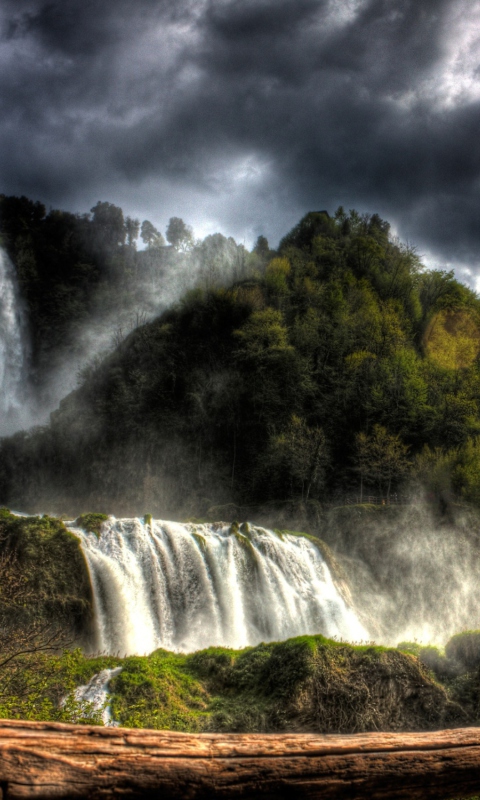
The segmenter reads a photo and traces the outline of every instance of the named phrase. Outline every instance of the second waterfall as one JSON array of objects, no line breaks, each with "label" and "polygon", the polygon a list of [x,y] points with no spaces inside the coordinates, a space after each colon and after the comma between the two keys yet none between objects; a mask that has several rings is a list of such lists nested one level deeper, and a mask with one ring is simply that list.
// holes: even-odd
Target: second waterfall
[{"label": "second waterfall", "polygon": [[24,424],[25,387],[27,376],[29,346],[27,332],[26,316],[19,291],[15,269],[4,251],[0,248],[0,436],[12,433]]},{"label": "second waterfall", "polygon": [[156,521],[146,524],[137,519],[109,520],[102,525],[101,537],[82,533],[82,545],[91,575],[95,606],[96,641],[92,643],[94,650],[121,654],[145,654],[159,648],[189,652],[215,645],[239,648],[265,641],[280,640],[297,635],[318,633],[350,641],[367,640],[369,635],[338,591],[326,562],[317,546],[305,537],[276,533],[260,528],[246,526],[239,530],[225,525],[198,525]]}]

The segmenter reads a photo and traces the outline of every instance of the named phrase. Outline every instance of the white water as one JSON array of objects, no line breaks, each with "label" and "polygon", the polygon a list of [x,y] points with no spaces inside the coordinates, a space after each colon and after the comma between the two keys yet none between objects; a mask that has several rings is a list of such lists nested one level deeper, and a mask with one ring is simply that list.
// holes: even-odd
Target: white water
[{"label": "white water", "polygon": [[108,698],[109,694],[108,689],[109,681],[121,672],[121,667],[103,670],[94,676],[87,685],[78,687],[75,691],[75,699],[77,702],[90,704],[93,711],[102,711],[102,720],[105,726],[115,726],[116,723],[112,720],[111,711],[108,702]]},{"label": "white water", "polygon": [[26,320],[17,285],[15,271],[5,252],[0,249],[0,435],[4,435],[12,432],[20,426],[23,415],[22,407],[25,400],[25,385],[27,377],[28,345]]},{"label": "white water", "polygon": [[336,588],[329,569],[318,548],[306,538],[289,535],[281,537],[262,528],[250,528],[248,535],[234,534],[227,525],[197,525],[158,521],[146,524],[137,519],[110,520],[103,524],[100,538],[72,528],[81,537],[94,592],[96,637],[91,649],[120,655],[149,653],[158,648],[189,652],[215,645],[238,648],[265,641],[282,640],[296,635],[318,633],[352,642],[369,640],[368,634]]}]

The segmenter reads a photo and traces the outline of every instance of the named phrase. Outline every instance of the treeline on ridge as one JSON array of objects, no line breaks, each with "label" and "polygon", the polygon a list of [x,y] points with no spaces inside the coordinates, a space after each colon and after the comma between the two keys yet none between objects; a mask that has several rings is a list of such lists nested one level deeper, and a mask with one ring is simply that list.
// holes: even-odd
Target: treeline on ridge
[{"label": "treeline on ridge", "polygon": [[326,212],[309,212],[272,252],[263,236],[243,262],[251,266],[228,282],[221,275],[185,294],[179,302],[151,322],[138,327],[101,362],[93,364],[80,387],[63,401],[47,427],[3,440],[0,449],[0,499],[6,504],[76,514],[87,509],[126,514],[152,513],[166,518],[205,514],[210,507],[228,503],[248,505],[282,501],[311,504],[354,499],[363,503],[371,494],[388,501],[413,480],[441,503],[455,497],[479,504],[480,444],[480,303],[476,295],[449,272],[424,269],[415,250],[392,237],[386,220],[339,208],[333,218]]},{"label": "treeline on ridge", "polygon": [[[149,220],[140,221],[124,215],[121,207],[99,200],[89,213],[77,214],[56,209],[47,210],[43,203],[24,197],[0,195],[0,241],[15,266],[19,284],[27,310],[32,349],[30,366],[36,384],[41,385],[58,361],[78,352],[80,333],[101,318],[114,317],[120,312],[119,327],[123,327],[122,336],[116,329],[114,338],[121,339],[125,332],[125,318],[131,328],[167,307],[173,275],[189,286],[188,272],[196,276],[201,285],[208,286],[213,282],[242,276],[255,267],[256,256],[248,260],[246,250],[232,239],[218,234],[195,241],[191,228],[180,218],[171,217],[166,230],[166,240]],[[146,249],[136,249],[139,237]]]}]

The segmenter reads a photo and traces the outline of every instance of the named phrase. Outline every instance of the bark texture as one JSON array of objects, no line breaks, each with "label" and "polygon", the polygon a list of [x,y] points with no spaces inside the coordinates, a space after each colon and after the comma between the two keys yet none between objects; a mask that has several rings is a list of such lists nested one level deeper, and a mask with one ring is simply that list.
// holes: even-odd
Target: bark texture
[{"label": "bark texture", "polygon": [[378,800],[382,798],[437,798],[467,797],[480,792],[480,729],[468,728],[428,733],[373,733],[353,735],[273,734],[193,734],[18,721],[0,721],[0,800],[68,798],[161,798],[165,800],[211,800],[218,798],[321,799],[340,798]]}]

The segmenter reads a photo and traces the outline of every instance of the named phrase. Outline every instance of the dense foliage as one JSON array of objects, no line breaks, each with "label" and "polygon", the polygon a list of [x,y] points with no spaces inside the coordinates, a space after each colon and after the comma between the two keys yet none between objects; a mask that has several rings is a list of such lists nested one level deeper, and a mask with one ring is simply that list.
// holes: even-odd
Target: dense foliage
[{"label": "dense foliage", "polygon": [[[480,434],[480,304],[475,294],[446,271],[425,271],[415,251],[390,236],[388,223],[378,217],[346,213],[340,208],[332,219],[326,212],[309,213],[281,242],[277,253],[260,237],[254,252],[256,275],[223,286],[214,253],[206,254],[204,264],[212,263],[212,280],[187,293],[180,302],[155,320],[134,330],[105,360],[86,371],[83,385],[62,403],[48,428],[6,439],[1,446],[0,493],[3,501],[34,508],[40,502],[52,502],[57,512],[79,513],[86,507],[131,514],[149,511],[162,516],[201,514],[211,505],[233,501],[240,504],[284,501],[323,502],[347,493],[361,501],[368,495],[390,499],[410,477],[420,478],[432,496],[446,498],[453,493],[479,503]],[[189,230],[175,223],[167,235],[180,246],[189,247]],[[97,232],[103,248],[122,246],[119,233]],[[85,225],[99,226],[100,205]]]}]

